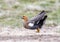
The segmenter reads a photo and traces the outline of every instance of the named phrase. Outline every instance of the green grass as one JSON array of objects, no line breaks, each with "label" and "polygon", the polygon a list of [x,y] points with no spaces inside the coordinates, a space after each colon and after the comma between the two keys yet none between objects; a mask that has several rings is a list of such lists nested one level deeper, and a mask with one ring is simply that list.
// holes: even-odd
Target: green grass
[{"label": "green grass", "polygon": [[19,2],[27,4],[28,3],[33,3],[39,0],[18,0]]},{"label": "green grass", "polygon": [[[10,9],[10,16],[5,15],[1,16],[0,17],[0,24],[5,25],[9,26],[7,25],[12,26],[16,27],[15,26],[19,27],[23,27],[22,26],[23,23],[21,18],[20,17],[24,15],[28,16],[29,18],[29,19],[41,12],[41,9],[40,11],[36,10],[33,10],[31,11],[27,9],[28,10],[24,10],[24,5],[31,4],[37,5],[45,8],[45,7],[49,8],[53,8],[51,7],[55,4],[55,0],[17,0],[22,4],[18,5],[15,5],[15,4],[11,6],[13,7],[9,8],[9,6],[1,0],[0,0],[0,4],[2,7],[0,9],[5,10],[3,11],[7,11],[4,9]],[[53,11],[51,10],[47,10],[52,12],[48,12],[47,14],[48,16],[47,21],[54,21],[54,23],[52,23],[51,25],[56,24],[56,25],[60,24],[60,8],[58,9]],[[41,1],[46,1],[48,3],[44,4],[42,3],[40,4]],[[7,18],[12,18],[9,20],[7,20]],[[46,25],[50,25],[50,24],[48,24]],[[17,12],[16,13],[16,11],[17,11]],[[21,11],[21,12],[20,13],[20,11]],[[6,14],[6,13],[5,12],[5,14]]]}]

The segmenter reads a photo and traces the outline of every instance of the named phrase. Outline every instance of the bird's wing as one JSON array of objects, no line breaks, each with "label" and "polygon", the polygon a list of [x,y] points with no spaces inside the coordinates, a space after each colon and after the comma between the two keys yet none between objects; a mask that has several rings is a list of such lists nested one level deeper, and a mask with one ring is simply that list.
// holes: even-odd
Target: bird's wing
[{"label": "bird's wing", "polygon": [[28,21],[29,22],[35,22],[40,20],[43,19],[44,15],[45,17],[46,12],[44,11],[41,12],[41,13],[36,16],[35,16]]},{"label": "bird's wing", "polygon": [[41,13],[34,17],[29,20],[28,19],[28,24],[29,26],[33,26],[39,23],[39,21],[43,19],[46,13],[47,12],[43,11]]}]

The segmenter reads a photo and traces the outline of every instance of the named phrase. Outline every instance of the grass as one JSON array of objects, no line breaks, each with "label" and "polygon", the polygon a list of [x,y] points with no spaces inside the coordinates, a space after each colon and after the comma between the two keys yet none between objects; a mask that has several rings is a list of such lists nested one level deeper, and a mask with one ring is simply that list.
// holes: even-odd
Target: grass
[{"label": "grass", "polygon": [[[0,16],[0,24],[2,24],[2,25],[7,25],[7,26],[14,26],[14,27],[17,26],[17,27],[22,27],[23,22],[22,22],[22,19],[20,17],[24,15],[28,16],[29,18],[31,18],[39,13],[40,13],[41,10],[40,11],[39,10],[28,10],[28,9],[24,10],[25,7],[23,6],[28,4],[34,4],[34,5],[37,5],[43,7],[43,8],[46,8],[46,7],[49,9],[49,8],[53,8],[54,4],[55,4],[55,0],[49,0],[49,1],[48,0],[39,0],[37,1],[37,0],[18,0],[20,3],[23,3],[21,5],[15,5],[16,4],[12,5],[12,7],[10,9],[9,6],[5,3],[3,1],[0,0],[0,5],[1,5],[1,8],[0,9],[1,9],[6,12],[6,10],[3,9],[7,9],[7,10],[10,10],[10,15],[3,15],[3,16]],[[47,13],[48,16],[48,18],[47,18],[47,23],[48,21],[54,21],[54,23],[52,23],[52,26],[53,24],[59,25],[60,24],[60,8],[55,10],[53,9],[54,11],[51,10],[48,10],[48,11],[52,11]],[[43,4],[43,3],[39,3],[43,1],[46,1],[47,3],[46,4]],[[50,25],[50,24],[47,24],[47,25]],[[3,2],[3,3],[2,2]],[[8,8],[9,8],[9,9]],[[5,13],[6,14],[6,13]]]}]

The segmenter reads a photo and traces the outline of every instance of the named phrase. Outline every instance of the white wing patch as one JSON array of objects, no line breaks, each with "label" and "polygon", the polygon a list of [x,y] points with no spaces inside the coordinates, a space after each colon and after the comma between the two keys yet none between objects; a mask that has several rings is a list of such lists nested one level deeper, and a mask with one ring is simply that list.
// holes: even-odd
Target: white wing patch
[{"label": "white wing patch", "polygon": [[29,23],[29,24],[27,25],[31,27],[35,25],[33,23]]}]

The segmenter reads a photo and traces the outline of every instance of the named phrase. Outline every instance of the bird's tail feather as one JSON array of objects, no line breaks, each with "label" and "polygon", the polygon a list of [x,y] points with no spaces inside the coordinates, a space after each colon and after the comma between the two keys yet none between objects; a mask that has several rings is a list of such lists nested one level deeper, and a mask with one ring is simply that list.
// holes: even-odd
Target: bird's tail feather
[{"label": "bird's tail feather", "polygon": [[46,12],[43,10],[41,13],[31,19],[30,21],[34,21],[35,22],[40,20],[43,19],[44,15],[45,17]]},{"label": "bird's tail feather", "polygon": [[38,23],[40,28],[42,27],[45,22],[45,21],[47,17],[47,15],[45,15],[43,19],[39,21],[41,22]]},{"label": "bird's tail feather", "polygon": [[47,12],[43,10],[44,11],[40,11],[42,12],[38,15],[44,14],[42,13],[46,13]]},{"label": "bird's tail feather", "polygon": [[45,18],[44,16],[43,21],[47,18],[47,15],[45,15]]}]

